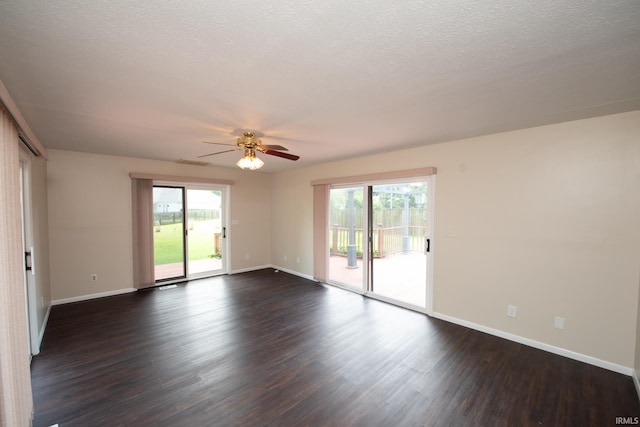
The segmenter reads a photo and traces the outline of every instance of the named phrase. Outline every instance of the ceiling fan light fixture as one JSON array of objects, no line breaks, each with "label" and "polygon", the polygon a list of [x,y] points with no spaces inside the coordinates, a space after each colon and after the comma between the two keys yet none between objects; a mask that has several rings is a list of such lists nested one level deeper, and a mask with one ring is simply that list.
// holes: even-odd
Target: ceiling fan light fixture
[{"label": "ceiling fan light fixture", "polygon": [[264,154],[278,157],[294,161],[299,160],[299,156],[289,153],[287,148],[280,145],[262,144],[261,140],[255,136],[255,133],[247,131],[243,135],[237,139],[235,144],[203,141],[208,144],[221,145],[229,147],[233,147],[226,150],[220,151],[198,156],[198,158],[202,158],[229,152],[240,150],[244,150],[244,156],[235,164],[242,169],[256,170],[261,168],[265,164],[262,160],[256,157],[256,152],[260,152]]},{"label": "ceiling fan light fixture", "polygon": [[256,170],[261,168],[265,163],[255,155],[255,151],[247,149],[244,155],[236,164],[239,168],[243,169]]}]

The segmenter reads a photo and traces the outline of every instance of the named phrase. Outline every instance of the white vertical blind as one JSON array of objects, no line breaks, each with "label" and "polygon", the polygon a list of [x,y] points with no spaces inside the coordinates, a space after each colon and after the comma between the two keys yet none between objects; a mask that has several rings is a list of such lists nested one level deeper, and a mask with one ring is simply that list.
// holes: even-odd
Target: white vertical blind
[{"label": "white vertical blind", "polygon": [[313,275],[315,280],[322,282],[326,282],[327,278],[328,231],[328,225],[329,185],[325,184],[322,184],[313,186],[313,246],[314,268]]},{"label": "white vertical blind", "polygon": [[0,426],[30,426],[33,414],[33,403],[31,390],[26,305],[22,251],[22,228],[20,199],[19,162],[19,146],[18,129],[11,116],[0,103],[0,199],[2,203],[2,213],[0,217]]},{"label": "white vertical blind", "polygon": [[133,228],[132,232],[133,236],[133,283],[134,287],[139,289],[149,287],[155,285],[154,257],[153,238],[153,181],[149,179],[132,179],[132,220]]}]

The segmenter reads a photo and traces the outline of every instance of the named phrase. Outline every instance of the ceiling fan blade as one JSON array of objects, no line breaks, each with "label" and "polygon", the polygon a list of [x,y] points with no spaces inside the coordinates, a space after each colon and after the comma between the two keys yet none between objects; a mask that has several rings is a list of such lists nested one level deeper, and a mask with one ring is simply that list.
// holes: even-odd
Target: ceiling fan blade
[{"label": "ceiling fan blade", "polygon": [[203,155],[197,156],[197,158],[201,158],[206,157],[223,153],[237,151],[237,149],[230,149],[232,150],[227,150],[219,152],[212,153]]},{"label": "ceiling fan blade", "polygon": [[299,156],[287,153],[266,149],[267,150],[261,151],[264,153],[270,155],[276,156],[294,161],[299,159],[300,157]]},{"label": "ceiling fan blade", "polygon": [[272,145],[262,144],[261,147],[267,150],[268,150],[287,151],[289,150],[285,147],[278,145]]},{"label": "ceiling fan blade", "polygon": [[235,145],[237,144],[222,143],[207,141],[202,141],[205,143],[217,145],[236,146]]},{"label": "ceiling fan blade", "polygon": [[299,139],[296,139],[283,136],[268,134],[262,136],[263,139],[272,139],[284,141],[288,141],[299,142]]}]

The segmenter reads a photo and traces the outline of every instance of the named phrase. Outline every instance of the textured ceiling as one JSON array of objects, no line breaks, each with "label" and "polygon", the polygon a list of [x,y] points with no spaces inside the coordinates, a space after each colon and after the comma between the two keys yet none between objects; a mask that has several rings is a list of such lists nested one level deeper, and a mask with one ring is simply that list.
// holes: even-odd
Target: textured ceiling
[{"label": "textured ceiling", "polygon": [[[262,155],[267,173],[329,160],[598,115],[640,109],[640,0],[526,0],[454,1],[310,0],[192,1],[68,0],[60,1],[0,0],[0,77],[41,142],[49,148],[168,160],[188,159],[219,150],[202,140],[234,143],[239,128],[263,131],[263,143],[283,145],[302,157],[298,162]],[[240,153],[234,152],[202,159],[220,166],[233,166]]]}]

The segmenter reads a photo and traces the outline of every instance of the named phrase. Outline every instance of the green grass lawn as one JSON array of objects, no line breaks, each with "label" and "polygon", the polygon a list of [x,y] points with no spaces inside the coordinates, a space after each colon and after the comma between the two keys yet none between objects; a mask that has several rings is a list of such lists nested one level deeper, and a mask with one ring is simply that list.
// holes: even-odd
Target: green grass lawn
[{"label": "green grass lawn", "polygon": [[[183,232],[182,223],[173,224],[160,226],[160,231],[156,232],[154,226],[154,257],[155,265],[159,265],[182,262],[183,260]],[[209,258],[214,252],[214,236],[210,233],[200,233],[196,231],[190,231],[189,238],[189,261]]]}]

